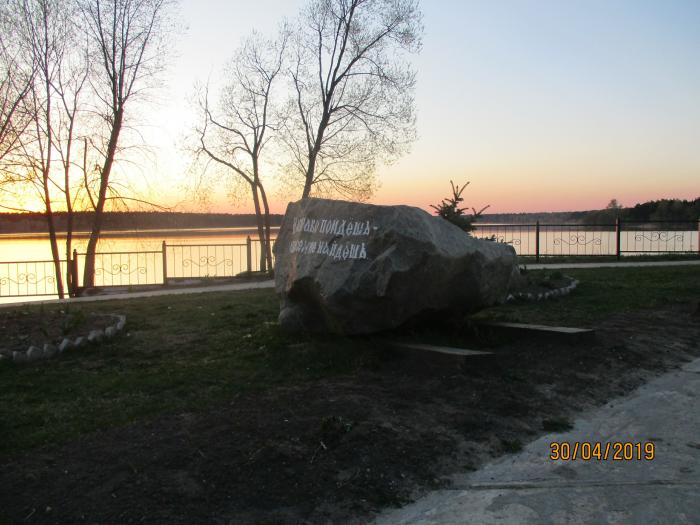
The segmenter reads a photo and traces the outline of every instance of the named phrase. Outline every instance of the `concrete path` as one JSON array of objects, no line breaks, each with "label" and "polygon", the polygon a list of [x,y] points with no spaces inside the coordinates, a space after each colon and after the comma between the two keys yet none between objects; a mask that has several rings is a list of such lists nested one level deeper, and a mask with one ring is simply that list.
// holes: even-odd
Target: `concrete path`
[{"label": "concrete path", "polygon": [[638,262],[602,262],[598,263],[594,262],[586,263],[560,263],[544,264],[540,263],[534,264],[520,264],[521,267],[526,267],[531,270],[546,269],[565,269],[588,268],[616,268],[639,267],[659,267],[682,266],[700,266],[700,260],[689,260],[685,261],[660,261]]},{"label": "concrete path", "polygon": [[119,293],[80,297],[61,300],[57,299],[51,300],[37,300],[31,301],[0,304],[0,308],[5,307],[14,307],[24,305],[71,303],[117,300],[168,295],[192,294],[199,293],[248,290],[253,289],[274,288],[274,280],[266,280],[264,281],[195,287],[171,288],[159,290],[125,293]]},{"label": "concrete path", "polygon": [[[382,513],[374,525],[534,524],[700,524],[700,358],[641,387],[633,393],[586,415],[577,421],[572,431],[561,434],[549,434],[528,445],[521,453],[504,457],[470,474],[456,476],[453,489],[434,492],[404,508]],[[555,442],[654,442],[655,458],[651,461],[597,461],[552,461],[550,443]]]}]

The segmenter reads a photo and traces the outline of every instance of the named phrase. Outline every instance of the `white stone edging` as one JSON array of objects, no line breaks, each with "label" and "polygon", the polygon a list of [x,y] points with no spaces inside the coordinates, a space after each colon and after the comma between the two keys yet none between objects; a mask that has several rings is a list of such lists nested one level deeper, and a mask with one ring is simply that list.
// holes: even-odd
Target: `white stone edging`
[{"label": "white stone edging", "polygon": [[[64,338],[58,346],[48,343],[44,344],[42,349],[33,345],[28,348],[26,352],[20,351],[13,351],[11,357],[15,363],[26,363],[54,357],[67,351],[83,347],[89,344],[97,344],[106,338],[108,339],[113,337],[123,330],[126,324],[126,316],[119,314],[102,314],[116,319],[116,323],[107,327],[103,330],[99,329],[93,330],[86,336],[80,336],[72,340],[69,338]],[[0,358],[5,358],[5,356],[0,356]]]},{"label": "white stone edging", "polygon": [[518,292],[513,294],[509,294],[506,299],[506,302],[512,302],[516,300],[521,300],[533,302],[549,299],[555,297],[562,297],[568,295],[576,288],[579,283],[578,280],[573,279],[567,286],[535,294],[523,292]]}]

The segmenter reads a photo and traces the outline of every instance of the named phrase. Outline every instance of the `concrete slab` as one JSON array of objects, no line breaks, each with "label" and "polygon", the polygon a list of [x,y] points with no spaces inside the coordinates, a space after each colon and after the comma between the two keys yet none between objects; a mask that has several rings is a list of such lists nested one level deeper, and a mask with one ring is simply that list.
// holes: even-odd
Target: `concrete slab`
[{"label": "concrete slab", "polygon": [[[615,401],[580,418],[570,432],[546,435],[528,445],[520,454],[503,457],[470,474],[455,474],[453,489],[434,492],[404,508],[385,512],[376,519],[375,525],[482,524],[581,524],[587,523],[632,524],[655,524],[700,523],[700,358],[674,372],[665,375],[643,386],[629,396]],[[552,442],[580,443],[651,442],[655,448],[654,460],[615,461],[611,456],[606,460],[555,461],[550,458]]]},{"label": "concrete slab", "polygon": [[594,339],[595,335],[595,331],[591,329],[531,324],[506,322],[486,321],[476,321],[479,325],[506,331],[520,333],[539,335],[557,339],[563,341],[577,342]]},{"label": "concrete slab", "polygon": [[541,332],[549,332],[559,334],[569,335],[590,334],[595,331],[591,329],[541,325],[521,323],[486,321],[484,322],[480,322],[479,324],[498,327]]},{"label": "concrete slab", "polygon": [[411,350],[416,350],[439,353],[449,355],[461,357],[465,357],[481,355],[492,355],[492,352],[470,350],[458,348],[417,343],[399,342],[393,341],[391,345],[399,348],[403,348]]}]

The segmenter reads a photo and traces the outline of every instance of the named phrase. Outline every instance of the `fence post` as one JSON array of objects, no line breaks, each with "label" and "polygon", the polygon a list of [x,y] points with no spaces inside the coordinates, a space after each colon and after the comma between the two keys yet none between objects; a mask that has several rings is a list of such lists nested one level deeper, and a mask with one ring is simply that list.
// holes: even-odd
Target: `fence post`
[{"label": "fence post", "polygon": [[621,222],[619,216],[618,216],[615,223],[616,243],[616,257],[619,261],[621,257]]},{"label": "fence post", "polygon": [[247,254],[247,272],[250,273],[252,272],[252,246],[251,237],[247,236],[246,242]]},{"label": "fence post", "polygon": [[166,246],[166,242],[164,239],[162,242],[162,262],[163,282],[163,286],[167,286],[168,282],[167,273],[167,259]]},{"label": "fence post", "polygon": [[700,255],[700,218],[698,218],[698,255]]},{"label": "fence post", "polygon": [[69,293],[74,297],[78,295],[78,274],[79,276],[78,267],[78,256],[77,249],[73,249],[73,256],[71,262],[70,260],[71,268],[71,280]]},{"label": "fence post", "polygon": [[539,220],[537,221],[536,222],[536,236],[535,249],[536,261],[539,261],[540,257],[540,224]]}]

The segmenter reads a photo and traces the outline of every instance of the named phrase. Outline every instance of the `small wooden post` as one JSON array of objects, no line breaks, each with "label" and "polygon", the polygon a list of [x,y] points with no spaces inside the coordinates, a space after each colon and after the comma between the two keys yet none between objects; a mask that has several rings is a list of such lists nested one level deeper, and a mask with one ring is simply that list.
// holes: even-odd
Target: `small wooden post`
[{"label": "small wooden post", "polygon": [[539,261],[540,257],[540,224],[539,220],[537,221],[536,222],[536,241],[535,246],[536,254],[536,261]]},{"label": "small wooden post", "polygon": [[247,236],[246,242],[247,254],[247,272],[250,273],[252,272],[252,244],[251,237]]},{"label": "small wooden post", "polygon": [[78,276],[79,275],[78,268],[78,256],[77,249],[73,249],[73,256],[71,262],[71,284],[69,292],[73,296],[78,296]]},{"label": "small wooden post", "polygon": [[163,282],[163,286],[167,286],[168,282],[167,271],[167,259],[166,246],[166,242],[164,239],[162,242],[162,262]]},{"label": "small wooden post", "polygon": [[698,255],[700,255],[700,217],[698,220]]},{"label": "small wooden post", "polygon": [[619,261],[621,257],[621,222],[619,216],[618,216],[615,223],[616,243],[616,257]]}]

